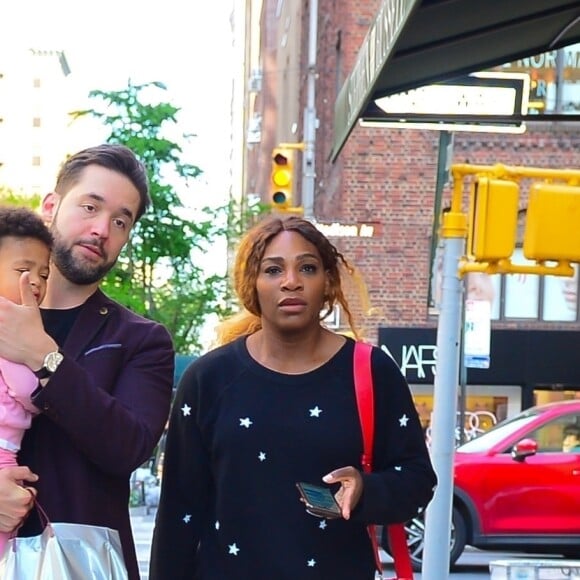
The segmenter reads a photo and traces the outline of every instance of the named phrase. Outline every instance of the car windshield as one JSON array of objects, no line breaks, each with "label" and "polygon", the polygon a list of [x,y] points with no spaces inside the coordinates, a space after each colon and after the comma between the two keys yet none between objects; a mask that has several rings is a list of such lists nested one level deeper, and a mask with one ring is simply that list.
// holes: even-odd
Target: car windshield
[{"label": "car windshield", "polygon": [[493,447],[499,442],[508,437],[517,430],[533,421],[542,411],[535,409],[529,409],[516,416],[505,420],[499,423],[489,430],[478,437],[460,446],[457,450],[463,453],[474,453],[486,451]]}]

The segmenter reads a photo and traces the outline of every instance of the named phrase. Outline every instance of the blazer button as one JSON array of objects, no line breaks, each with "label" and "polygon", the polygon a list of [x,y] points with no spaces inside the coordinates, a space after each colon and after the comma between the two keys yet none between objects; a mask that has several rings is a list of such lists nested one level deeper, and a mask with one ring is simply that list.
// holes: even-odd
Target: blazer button
[{"label": "blazer button", "polygon": [[108,314],[108,308],[103,306],[103,307],[100,308],[99,313],[102,315],[104,315]]}]

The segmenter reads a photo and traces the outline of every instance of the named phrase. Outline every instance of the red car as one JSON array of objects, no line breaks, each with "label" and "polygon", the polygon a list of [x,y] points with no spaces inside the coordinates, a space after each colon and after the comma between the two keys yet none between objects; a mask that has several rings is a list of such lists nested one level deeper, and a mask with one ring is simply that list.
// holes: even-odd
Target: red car
[{"label": "red car", "polygon": [[[563,440],[576,426],[580,431],[580,400],[571,400],[529,408],[512,418],[504,420],[487,432],[457,448],[454,461],[454,487],[450,561],[453,566],[467,544],[483,550],[529,552],[547,554],[556,554],[575,559],[580,558],[580,447],[573,447],[568,451],[563,451]],[[415,568],[420,569],[422,561],[424,522],[420,517],[407,523],[408,543]],[[384,535],[382,544],[388,553],[390,551]]]}]

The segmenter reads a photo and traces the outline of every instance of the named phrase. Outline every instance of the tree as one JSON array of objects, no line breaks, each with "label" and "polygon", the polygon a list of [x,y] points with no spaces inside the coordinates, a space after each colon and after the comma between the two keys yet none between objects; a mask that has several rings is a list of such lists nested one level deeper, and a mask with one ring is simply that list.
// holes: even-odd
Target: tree
[{"label": "tree", "polygon": [[[126,89],[108,92],[99,90],[91,91],[90,97],[100,101],[100,107],[72,113],[75,118],[88,115],[98,119],[111,131],[107,142],[125,144],[144,162],[148,172],[152,207],[136,224],[130,241],[123,251],[116,265],[103,282],[103,288],[109,295],[134,311],[164,324],[172,335],[177,352],[187,353],[201,349],[199,332],[209,313],[222,313],[227,286],[226,275],[205,275],[192,259],[193,252],[209,252],[212,241],[225,232],[228,220],[223,215],[223,209],[202,208],[192,215],[192,210],[184,206],[177,189],[184,195],[191,193],[191,181],[201,174],[201,169],[182,160],[182,146],[164,136],[164,130],[177,123],[178,108],[167,102],[152,103],[144,101],[155,93],[167,89],[162,83],[156,82],[134,85],[129,82]],[[194,135],[182,134],[185,143]]]},{"label": "tree", "polygon": [[7,205],[28,207],[37,211],[40,207],[41,199],[38,194],[28,195],[22,192],[17,192],[5,186],[0,186],[0,203]]}]

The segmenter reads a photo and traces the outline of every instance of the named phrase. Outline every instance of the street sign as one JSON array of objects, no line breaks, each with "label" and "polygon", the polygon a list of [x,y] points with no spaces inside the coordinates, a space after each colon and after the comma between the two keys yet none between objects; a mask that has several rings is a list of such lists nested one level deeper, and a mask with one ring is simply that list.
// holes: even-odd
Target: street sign
[{"label": "street sign", "polygon": [[530,82],[528,73],[481,72],[448,81],[439,83],[377,99],[369,104],[362,113],[359,121],[361,125],[385,128],[402,128],[482,132],[522,133],[526,130],[522,117],[527,114]]},{"label": "street sign", "polygon": [[473,368],[488,369],[490,364],[491,306],[489,300],[475,300],[469,299],[465,301],[465,321],[464,344],[464,363],[467,368]]}]

